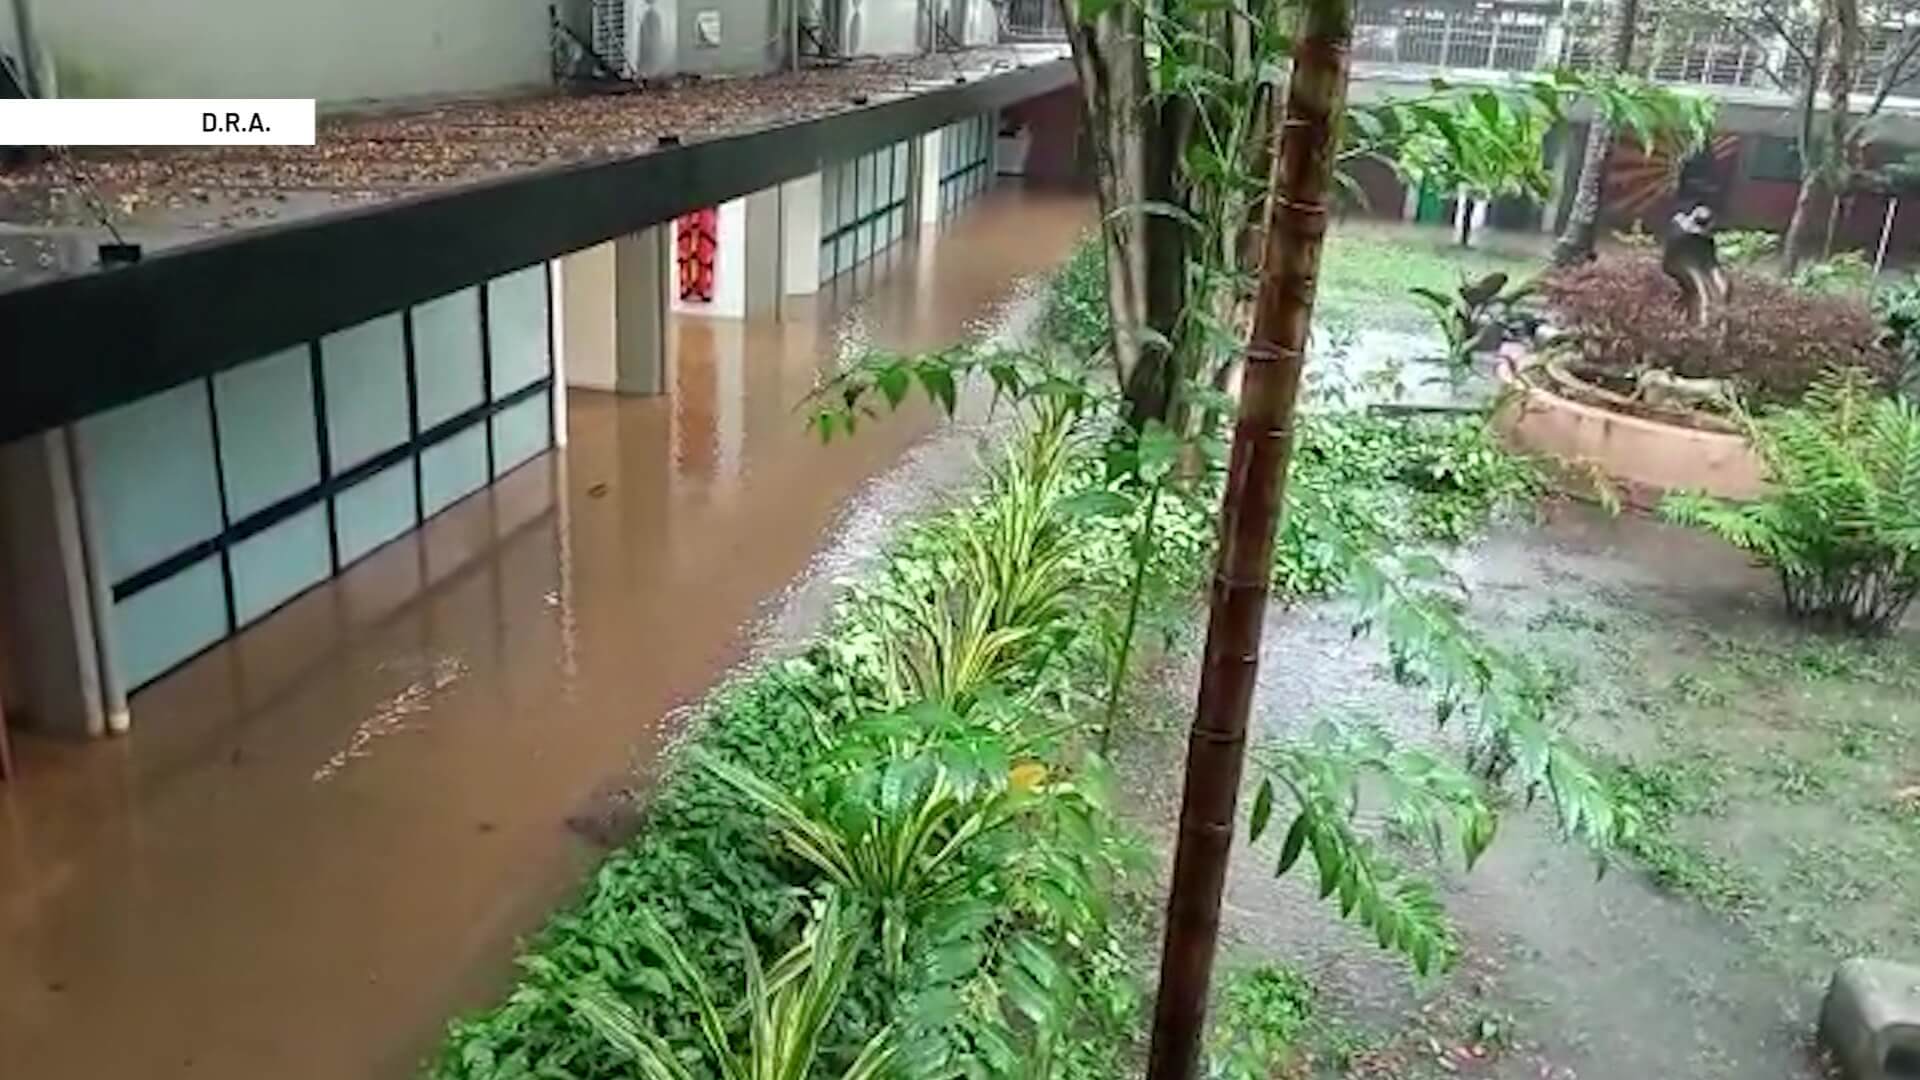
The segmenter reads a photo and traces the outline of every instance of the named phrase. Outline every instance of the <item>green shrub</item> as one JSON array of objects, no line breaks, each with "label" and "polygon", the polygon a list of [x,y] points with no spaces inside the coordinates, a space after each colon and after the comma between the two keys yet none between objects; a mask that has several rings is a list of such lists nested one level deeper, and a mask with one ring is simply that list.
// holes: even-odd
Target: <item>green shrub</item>
[{"label": "green shrub", "polygon": [[1801,619],[1833,627],[1882,634],[1896,625],[1920,588],[1920,406],[1878,393],[1864,374],[1844,369],[1820,380],[1800,405],[1751,423],[1751,436],[1765,463],[1770,492],[1757,500],[1739,503],[1695,493],[1669,495],[1661,507],[1671,520],[1708,529],[1772,566],[1780,578],[1789,612]]},{"label": "green shrub", "polygon": [[1899,367],[1896,383],[1901,392],[1911,399],[1920,400],[1920,277],[1911,277],[1880,288],[1873,297],[1874,312],[1886,332],[1882,343],[1898,357]]},{"label": "green shrub", "polygon": [[1106,299],[1107,273],[1104,248],[1097,234],[1080,241],[1065,264],[1049,280],[1041,328],[1043,336],[1064,346],[1072,356],[1094,357],[1106,347],[1109,335],[1109,312]]},{"label": "green shrub", "polygon": [[1316,990],[1302,973],[1278,964],[1263,964],[1229,973],[1219,993],[1207,1048],[1207,1075],[1222,1080],[1263,1080],[1286,1073],[1296,1062],[1300,1042],[1306,1037],[1315,1014]]},{"label": "green shrub", "polygon": [[1751,266],[1765,260],[1778,250],[1781,240],[1779,234],[1761,230],[1727,230],[1715,234],[1716,250],[1719,257],[1724,264],[1736,266]]},{"label": "green shrub", "polygon": [[[1100,768],[1062,735],[1086,728],[1064,705],[1087,697],[1071,685],[1100,647],[1090,628],[1114,601],[1124,550],[1096,527],[1067,529],[1070,501],[1100,476],[1091,449],[1072,432],[1079,413],[1042,406],[980,495],[933,520],[905,528],[873,584],[842,597],[828,631],[799,658],[776,663],[717,695],[689,755],[704,767],[672,769],[649,809],[646,829],[600,866],[579,902],[559,914],[524,950],[519,983],[501,1006],[454,1024],[430,1074],[440,1080],[709,1075],[703,1057],[725,1075],[864,1075],[878,1061],[918,1074],[1006,1074],[1055,1054],[1096,1074],[1135,1019],[1133,1003],[1108,906],[1117,882],[1137,864],[1137,847],[1106,810]],[[927,634],[874,612],[897,607],[937,613]],[[1063,620],[1065,582],[1085,620]],[[746,1000],[715,1003],[713,988],[744,989]],[[904,672],[897,635],[922,669]],[[946,653],[986,659],[949,664]]]},{"label": "green shrub", "polygon": [[1860,294],[1865,292],[1873,280],[1873,267],[1859,252],[1846,252],[1823,259],[1804,264],[1796,270],[1791,280],[1795,287],[1812,292],[1831,295]]},{"label": "green shrub", "polygon": [[1507,451],[1483,419],[1476,416],[1386,416],[1355,408],[1308,413],[1302,417],[1289,483],[1288,504],[1275,551],[1275,583],[1283,593],[1298,596],[1320,595],[1342,584],[1355,551],[1411,541],[1457,543],[1470,538],[1501,511],[1531,503],[1545,488],[1534,464]]}]

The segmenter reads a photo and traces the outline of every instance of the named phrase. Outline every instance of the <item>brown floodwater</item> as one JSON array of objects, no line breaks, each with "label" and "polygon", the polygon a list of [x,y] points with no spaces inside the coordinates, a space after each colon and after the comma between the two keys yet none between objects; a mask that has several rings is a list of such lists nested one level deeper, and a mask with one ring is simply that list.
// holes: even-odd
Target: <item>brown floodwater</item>
[{"label": "brown floodwater", "polygon": [[823,363],[851,339],[904,349],[944,344],[983,327],[1022,278],[1055,264],[1091,219],[1085,202],[1070,197],[999,191],[935,238],[897,251],[889,271],[792,308],[783,322],[675,321],[673,394],[651,400],[571,393],[568,448],[535,461],[135,696],[132,735],[87,745],[21,739],[19,783],[0,785],[0,1077],[39,1080],[109,1077],[326,1078],[406,1076],[433,1047],[448,1016],[493,1000],[510,980],[513,945],[571,893],[599,854],[611,802],[649,776],[678,714],[742,657],[753,631],[853,519],[895,519],[881,475],[936,426],[922,410],[822,448],[793,409]]}]

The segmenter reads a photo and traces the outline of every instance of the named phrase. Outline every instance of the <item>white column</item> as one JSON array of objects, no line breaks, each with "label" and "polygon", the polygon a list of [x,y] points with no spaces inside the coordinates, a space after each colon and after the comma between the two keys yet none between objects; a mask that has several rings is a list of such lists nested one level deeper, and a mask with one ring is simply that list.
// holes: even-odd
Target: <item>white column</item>
[{"label": "white column", "polygon": [[570,387],[642,395],[664,392],[665,318],[668,259],[664,242],[666,226],[657,226],[564,256],[555,262],[555,376]]},{"label": "white column", "polygon": [[665,293],[673,275],[667,225],[655,225],[614,241],[615,295],[615,389],[624,394],[653,395],[668,391]]},{"label": "white column", "polygon": [[[784,240],[782,223],[781,190],[776,187],[753,193],[744,199],[744,313],[748,318],[777,317],[782,293],[783,258],[782,247]],[[813,245],[817,251],[817,237]]]},{"label": "white column", "polygon": [[548,308],[550,324],[550,398],[552,439],[554,447],[564,447],[568,441],[567,388],[565,361],[567,348],[564,313],[565,288],[564,281],[565,266],[562,258],[549,261],[549,299]]},{"label": "white column", "polygon": [[937,224],[940,220],[940,181],[942,154],[942,129],[936,129],[922,135],[920,145],[920,220],[923,225]]},{"label": "white column", "polygon": [[821,241],[821,176],[815,173],[781,184],[780,191],[784,292],[788,295],[811,295],[817,293],[819,285],[819,253]]}]

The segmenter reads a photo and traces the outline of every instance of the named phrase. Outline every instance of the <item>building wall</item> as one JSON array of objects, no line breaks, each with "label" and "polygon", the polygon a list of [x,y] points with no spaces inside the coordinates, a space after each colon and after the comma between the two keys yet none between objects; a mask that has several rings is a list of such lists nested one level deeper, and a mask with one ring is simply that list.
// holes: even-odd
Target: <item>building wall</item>
[{"label": "building wall", "polygon": [[89,417],[74,426],[85,499],[98,530],[99,570],[112,597],[105,621],[117,684],[135,689],[295,597],[546,449],[553,443],[548,277],[538,264]]},{"label": "building wall", "polygon": [[[747,74],[772,70],[780,66],[786,54],[789,32],[785,23],[785,4],[768,0],[680,0],[672,32],[673,58],[666,66],[676,74]],[[716,19],[719,32],[717,45],[703,38],[703,26],[712,27]],[[673,0],[658,0],[662,8],[675,7]]]},{"label": "building wall", "polygon": [[274,0],[168,0],[138,4],[125,0],[43,0],[36,4],[37,32],[52,59],[60,92],[66,96],[310,96],[329,102],[493,92],[546,84],[550,77],[548,6],[540,0],[333,0],[327,3],[291,3]]}]

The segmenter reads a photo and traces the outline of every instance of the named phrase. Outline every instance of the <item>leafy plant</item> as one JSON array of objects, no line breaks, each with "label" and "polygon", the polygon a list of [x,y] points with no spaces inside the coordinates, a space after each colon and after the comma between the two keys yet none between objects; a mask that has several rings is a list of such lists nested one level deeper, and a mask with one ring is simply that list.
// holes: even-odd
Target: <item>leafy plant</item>
[{"label": "leafy plant", "polygon": [[1902,393],[1911,399],[1920,400],[1920,277],[1910,277],[1876,290],[1873,297],[1873,309],[1885,332],[1881,343],[1897,357],[1899,366],[1896,384]]},{"label": "leafy plant", "polygon": [[1844,369],[1829,374],[1810,391],[1801,405],[1749,423],[1750,435],[1765,464],[1770,492],[1744,504],[1696,493],[1677,493],[1662,502],[1662,511],[1670,520],[1707,529],[1772,566],[1779,576],[1790,614],[1816,624],[1882,634],[1894,628],[1920,589],[1920,405],[1881,395],[1865,373]]},{"label": "leafy plant", "polygon": [[[640,912],[633,939],[662,958],[676,991],[692,1008],[707,1051],[721,1080],[807,1080],[815,1075],[829,1023],[855,969],[859,940],[842,921],[839,900],[829,893],[799,944],[771,973],[763,968],[751,940],[744,940],[746,1039],[741,1047],[703,972],[693,964],[650,911]],[[650,1029],[641,1015],[606,988],[588,985],[576,994],[573,1008],[609,1044],[630,1060],[641,1080],[691,1080],[706,1073],[689,1068],[672,1046]],[[839,1074],[840,1080],[872,1080],[885,1075],[897,1052],[893,1029],[887,1025],[873,1035]]]},{"label": "leafy plant", "polygon": [[1755,402],[1787,404],[1798,400],[1825,369],[1837,366],[1864,367],[1875,381],[1891,381],[1896,359],[1882,344],[1882,331],[1864,304],[1854,297],[1826,295],[1795,288],[1760,274],[1733,270],[1724,317],[1708,327],[1694,324],[1680,310],[1677,289],[1652,257],[1605,256],[1584,265],[1553,270],[1542,278],[1541,291],[1559,326],[1570,333],[1579,372],[1628,384],[1643,370],[1664,369],[1689,377],[1733,379]]},{"label": "leafy plant", "polygon": [[[992,733],[974,729],[964,738],[950,737],[959,719],[934,707],[911,713],[914,726],[928,727],[875,752],[870,740],[854,736],[831,763],[796,796],[744,769],[716,757],[700,756],[700,765],[768,814],[784,844],[839,889],[873,906],[884,969],[896,979],[904,967],[907,939],[915,924],[937,907],[954,902],[975,887],[983,868],[965,857],[969,845],[993,839],[1016,820],[1028,795],[1009,782],[1010,756]],[[900,733],[899,723],[886,727]]]},{"label": "leafy plant", "polygon": [[1765,262],[1777,252],[1782,238],[1777,234],[1763,230],[1726,230],[1715,234],[1716,251],[1723,264],[1743,267],[1756,266]]},{"label": "leafy plant", "polygon": [[1480,417],[1391,416],[1359,409],[1333,408],[1304,414],[1299,427],[1288,505],[1276,542],[1275,584],[1290,597],[1328,593],[1345,581],[1355,554],[1418,541],[1462,542],[1502,510],[1530,504],[1544,488],[1534,465],[1506,450]]},{"label": "leafy plant", "polygon": [[1824,259],[1803,264],[1796,270],[1791,279],[1793,285],[1797,288],[1816,293],[1832,295],[1855,295],[1864,293],[1873,281],[1873,267],[1859,252],[1845,252]]},{"label": "leafy plant", "polygon": [[1218,1080],[1268,1080],[1292,1065],[1300,1042],[1306,1036],[1316,1010],[1315,988],[1302,974],[1286,966],[1262,964],[1229,973],[1220,990],[1207,1051],[1207,1075]]},{"label": "leafy plant", "polygon": [[1470,373],[1475,351],[1486,346],[1489,332],[1504,326],[1515,305],[1535,290],[1532,282],[1520,282],[1509,286],[1506,275],[1496,272],[1471,283],[1462,278],[1452,296],[1418,286],[1408,290],[1428,311],[1446,346],[1445,362],[1456,379]]},{"label": "leafy plant", "polygon": [[1389,818],[1416,835],[1431,839],[1438,853],[1451,830],[1470,867],[1494,837],[1494,818],[1470,777],[1427,752],[1397,747],[1383,732],[1321,724],[1309,740],[1289,741],[1264,750],[1259,759],[1263,774],[1250,812],[1249,840],[1256,843],[1264,836],[1282,793],[1292,807],[1292,821],[1281,843],[1274,873],[1284,876],[1307,853],[1317,868],[1319,897],[1336,900],[1342,917],[1350,917],[1374,932],[1380,946],[1407,955],[1421,974],[1448,965],[1458,948],[1428,880],[1408,873],[1355,824],[1364,780],[1377,779],[1387,792]]}]

